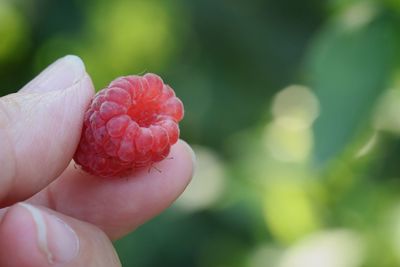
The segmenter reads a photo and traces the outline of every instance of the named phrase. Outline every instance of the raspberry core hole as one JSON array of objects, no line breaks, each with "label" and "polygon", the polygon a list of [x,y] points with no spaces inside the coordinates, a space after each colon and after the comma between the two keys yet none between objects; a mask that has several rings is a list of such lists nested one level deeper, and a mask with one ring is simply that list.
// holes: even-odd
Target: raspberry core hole
[{"label": "raspberry core hole", "polygon": [[132,106],[128,111],[127,114],[136,122],[137,122],[140,127],[148,127],[155,123],[157,118],[158,110],[159,109],[157,103],[152,102],[148,102],[140,101],[142,102],[137,102],[137,104]]}]

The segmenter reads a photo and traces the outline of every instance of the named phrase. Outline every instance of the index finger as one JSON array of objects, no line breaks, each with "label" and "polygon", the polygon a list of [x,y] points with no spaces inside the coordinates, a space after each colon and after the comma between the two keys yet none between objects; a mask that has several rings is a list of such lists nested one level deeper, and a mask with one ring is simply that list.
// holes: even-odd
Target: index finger
[{"label": "index finger", "polygon": [[115,178],[100,178],[86,173],[72,165],[52,184],[28,201],[37,205],[41,205],[70,216],[93,224],[99,227],[112,239],[118,238],[129,232],[166,208],[183,192],[192,177],[195,159],[192,149],[184,142],[180,140],[172,146],[169,158],[157,163],[155,167],[160,171],[143,168],[132,173],[125,177]]}]

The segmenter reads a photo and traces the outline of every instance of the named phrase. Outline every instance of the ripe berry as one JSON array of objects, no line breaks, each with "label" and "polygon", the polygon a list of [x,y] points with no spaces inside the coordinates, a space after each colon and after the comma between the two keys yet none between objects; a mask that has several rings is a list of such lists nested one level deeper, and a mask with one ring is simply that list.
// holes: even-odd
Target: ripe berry
[{"label": "ripe berry", "polygon": [[117,176],[138,168],[148,166],[153,163],[163,160],[168,156],[171,145],[177,142],[179,135],[178,123],[183,117],[184,113],[183,104],[176,96],[172,88],[165,84],[159,76],[150,73],[143,76],[130,76],[120,77],[111,82],[109,86],[96,94],[85,114],[83,128],[80,142],[74,157],[75,162],[80,165],[85,171],[98,176],[108,177]]}]

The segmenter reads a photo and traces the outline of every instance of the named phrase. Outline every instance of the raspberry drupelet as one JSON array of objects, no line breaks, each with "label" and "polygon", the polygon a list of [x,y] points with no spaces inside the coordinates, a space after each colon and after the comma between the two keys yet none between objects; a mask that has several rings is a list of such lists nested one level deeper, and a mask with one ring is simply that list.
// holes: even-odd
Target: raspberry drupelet
[{"label": "raspberry drupelet", "polygon": [[179,137],[179,129],[178,122],[182,120],[184,113],[183,103],[175,96],[173,89],[164,83],[160,77],[154,74],[149,73],[143,76],[130,76],[120,77],[111,82],[109,86],[96,94],[85,114],[81,138],[78,148],[73,158],[77,164],[81,165],[84,170],[94,175],[105,177],[113,177],[122,175],[132,170],[150,165],[164,159],[168,156],[171,146],[176,143]]}]

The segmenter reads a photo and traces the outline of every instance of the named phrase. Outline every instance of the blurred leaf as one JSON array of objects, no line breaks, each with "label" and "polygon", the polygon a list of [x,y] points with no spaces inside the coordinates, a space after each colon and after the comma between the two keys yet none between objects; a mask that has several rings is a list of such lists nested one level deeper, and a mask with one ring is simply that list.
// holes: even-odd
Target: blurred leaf
[{"label": "blurred leaf", "polygon": [[394,36],[392,26],[387,20],[379,19],[363,27],[354,29],[343,23],[338,22],[328,25],[317,37],[310,52],[310,70],[309,74],[312,78],[312,85],[320,101],[321,113],[315,124],[315,159],[318,164],[326,162],[343,150],[344,146],[354,137],[355,132],[365,120],[379,93],[383,90],[391,73],[392,61],[395,52],[394,45]]},{"label": "blurred leaf", "polygon": [[26,20],[18,9],[15,8],[12,4],[7,1],[0,1],[0,64],[5,64],[8,60],[13,59],[24,52],[29,45],[28,32],[29,32],[28,27]]}]

